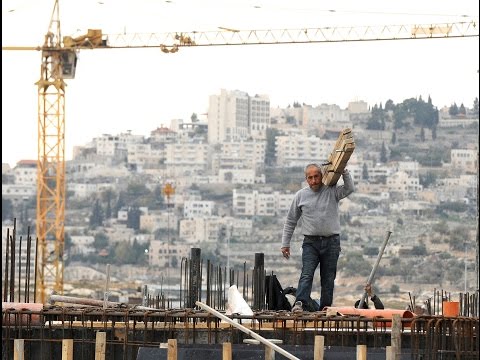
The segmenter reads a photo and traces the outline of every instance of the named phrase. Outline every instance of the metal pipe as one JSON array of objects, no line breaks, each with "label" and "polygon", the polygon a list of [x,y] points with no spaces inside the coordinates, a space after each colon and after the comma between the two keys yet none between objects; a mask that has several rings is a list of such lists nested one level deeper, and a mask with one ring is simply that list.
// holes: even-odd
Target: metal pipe
[{"label": "metal pipe", "polygon": [[107,307],[120,307],[126,305],[123,303],[115,302],[100,300],[83,298],[73,297],[69,296],[59,295],[53,290],[49,298],[48,303],[52,305],[56,302],[77,304],[93,306],[104,307],[104,305]]},{"label": "metal pipe", "polygon": [[[379,264],[389,239],[392,232],[391,231],[387,231],[386,237],[383,243],[371,272],[367,281],[367,284],[371,284],[374,277]],[[362,309],[365,302],[369,294],[365,291],[358,306],[359,309]]]},{"label": "metal pipe", "polygon": [[281,354],[287,358],[293,360],[300,360],[300,359],[291,354],[277,345],[266,339],[254,332],[238,323],[234,321],[228,317],[215,310],[204,304],[198,301],[197,300],[196,305],[221,319],[227,322],[231,325],[235,327],[248,335],[252,336],[252,337]]}]

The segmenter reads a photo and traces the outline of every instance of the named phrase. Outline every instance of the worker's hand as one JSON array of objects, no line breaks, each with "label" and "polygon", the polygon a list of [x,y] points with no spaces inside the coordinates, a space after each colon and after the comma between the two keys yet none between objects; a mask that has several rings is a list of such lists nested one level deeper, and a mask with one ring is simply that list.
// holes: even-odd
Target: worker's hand
[{"label": "worker's hand", "polygon": [[282,247],[281,250],[282,254],[284,258],[289,259],[290,255],[290,248],[288,247]]},{"label": "worker's hand", "polygon": [[373,296],[373,292],[371,284],[369,284],[367,283],[364,289],[365,289],[365,293],[366,291],[368,295],[370,298]]}]

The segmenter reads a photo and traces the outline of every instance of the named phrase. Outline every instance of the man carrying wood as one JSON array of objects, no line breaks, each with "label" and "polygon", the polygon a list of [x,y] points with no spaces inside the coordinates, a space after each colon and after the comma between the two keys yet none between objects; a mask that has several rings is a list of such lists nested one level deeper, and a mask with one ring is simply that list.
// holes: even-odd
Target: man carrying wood
[{"label": "man carrying wood", "polygon": [[293,233],[300,218],[302,218],[302,233],[304,237],[302,248],[302,268],[297,288],[295,305],[292,309],[293,312],[306,310],[313,311],[317,309],[306,309],[311,293],[315,269],[320,265],[320,280],[321,284],[320,311],[326,306],[331,306],[333,301],[334,281],[336,277],[337,263],[341,249],[340,244],[340,226],[338,205],[340,200],[354,192],[354,184],[352,178],[347,169],[342,169],[343,185],[325,185],[322,181],[322,173],[321,166],[313,163],[306,166],[304,172],[308,185],[296,193],[286,217],[283,230],[281,252],[286,259],[290,258],[290,244]]}]

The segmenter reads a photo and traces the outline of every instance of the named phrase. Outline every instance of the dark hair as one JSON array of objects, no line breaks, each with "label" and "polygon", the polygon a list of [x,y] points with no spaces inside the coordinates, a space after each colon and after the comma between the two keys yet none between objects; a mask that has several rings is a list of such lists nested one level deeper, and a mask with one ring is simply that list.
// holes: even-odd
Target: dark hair
[{"label": "dark hair", "polygon": [[[368,308],[368,303],[365,301],[363,304],[363,309],[368,309],[369,307]],[[355,303],[354,307],[357,308],[358,308],[359,304],[360,304],[360,300],[357,300]]]}]

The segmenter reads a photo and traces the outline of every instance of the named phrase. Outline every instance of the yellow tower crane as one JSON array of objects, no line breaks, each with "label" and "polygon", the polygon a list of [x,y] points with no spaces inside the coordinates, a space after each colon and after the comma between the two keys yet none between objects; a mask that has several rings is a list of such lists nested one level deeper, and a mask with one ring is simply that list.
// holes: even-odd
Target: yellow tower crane
[{"label": "yellow tower crane", "polygon": [[[55,0],[54,8],[43,46],[2,46],[2,50],[32,50],[41,51],[42,59],[40,80],[36,83],[38,87],[38,167],[36,229],[38,241],[37,272],[36,282],[37,286],[36,300],[45,303],[48,290],[54,290],[58,293],[63,294],[64,248],[65,193],[65,79],[74,79],[78,51],[83,49],[157,48],[166,53],[175,53],[183,47],[241,45],[295,44],[308,43],[419,39],[479,37],[478,20],[472,21],[432,24],[359,26],[291,29],[240,30],[222,27],[215,31],[195,32],[170,32],[162,33],[105,35],[98,29],[88,30],[87,34],[77,37],[61,36],[59,10],[59,0]],[[171,195],[170,188],[166,187],[164,191],[167,196]]]}]

